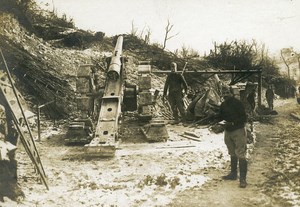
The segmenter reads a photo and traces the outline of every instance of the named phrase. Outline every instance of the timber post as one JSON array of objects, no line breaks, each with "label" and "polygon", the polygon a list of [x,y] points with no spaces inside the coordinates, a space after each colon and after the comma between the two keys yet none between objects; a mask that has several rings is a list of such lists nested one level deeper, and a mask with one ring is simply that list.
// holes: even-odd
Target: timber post
[{"label": "timber post", "polygon": [[258,72],[258,106],[260,107],[262,104],[262,73],[261,70],[259,74]]}]

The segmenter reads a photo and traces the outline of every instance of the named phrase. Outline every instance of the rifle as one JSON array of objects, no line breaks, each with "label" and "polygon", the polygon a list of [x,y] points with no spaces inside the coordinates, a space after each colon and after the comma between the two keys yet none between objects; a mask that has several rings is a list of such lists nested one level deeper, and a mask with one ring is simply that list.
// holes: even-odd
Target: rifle
[{"label": "rifle", "polygon": [[188,62],[185,62],[185,64],[181,73],[182,76],[184,72],[185,72],[186,68]]},{"label": "rifle", "polygon": [[[186,69],[187,63],[189,62],[185,62],[185,64],[181,73],[181,75],[187,87],[188,87],[188,85],[184,76],[185,75],[183,75]],[[186,92],[187,94],[187,91]]]}]

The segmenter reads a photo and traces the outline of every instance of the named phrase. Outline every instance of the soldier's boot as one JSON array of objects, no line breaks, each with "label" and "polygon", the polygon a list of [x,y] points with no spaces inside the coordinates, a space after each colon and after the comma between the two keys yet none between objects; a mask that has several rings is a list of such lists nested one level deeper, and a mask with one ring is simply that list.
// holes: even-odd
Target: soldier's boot
[{"label": "soldier's boot", "polygon": [[178,113],[174,113],[173,115],[174,117],[174,122],[173,120],[172,124],[178,124],[179,122],[179,120]]},{"label": "soldier's boot", "polygon": [[242,188],[246,188],[247,184],[246,180],[247,172],[247,160],[245,159],[239,159],[239,163],[240,175],[240,187]]},{"label": "soldier's boot", "polygon": [[237,178],[237,166],[238,160],[236,156],[231,156],[231,162],[230,167],[231,165],[231,171],[228,175],[224,176],[222,176],[222,179],[225,180],[236,180]]}]

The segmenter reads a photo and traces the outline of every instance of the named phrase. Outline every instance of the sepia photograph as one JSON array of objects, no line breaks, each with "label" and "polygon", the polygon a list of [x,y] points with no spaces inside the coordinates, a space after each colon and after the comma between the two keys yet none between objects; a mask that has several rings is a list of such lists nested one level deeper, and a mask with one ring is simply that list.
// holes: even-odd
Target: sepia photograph
[{"label": "sepia photograph", "polygon": [[288,0],[128,0],[0,0],[0,207],[213,207],[300,207],[300,37],[300,1]]}]

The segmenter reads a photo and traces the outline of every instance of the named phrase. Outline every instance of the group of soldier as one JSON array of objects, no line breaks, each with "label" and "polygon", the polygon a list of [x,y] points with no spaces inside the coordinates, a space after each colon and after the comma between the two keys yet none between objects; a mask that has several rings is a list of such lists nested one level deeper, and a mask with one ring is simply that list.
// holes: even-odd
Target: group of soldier
[{"label": "group of soldier", "polygon": [[[243,103],[235,97],[231,87],[225,86],[222,89],[222,93],[223,101],[220,106],[220,112],[216,117],[220,124],[222,124],[224,128],[224,140],[228,150],[231,159],[230,160],[231,171],[228,175],[221,177],[225,180],[237,180],[238,176],[237,167],[239,163],[239,173],[240,187],[245,188],[247,184],[246,179],[248,164],[246,157],[247,149],[247,132],[245,126],[247,122],[247,114]],[[15,153],[17,142],[17,133],[13,126],[13,121],[5,107],[5,103],[0,102],[0,107],[0,189],[0,200],[3,200],[4,195],[16,200],[19,195],[16,194],[17,182],[17,164],[15,158]],[[188,87],[185,79],[182,74],[176,73],[177,69],[177,64],[173,62],[171,64],[171,73],[167,76],[163,93],[163,99],[168,99],[174,118],[174,124],[186,121],[183,100]],[[273,105],[274,93],[271,86],[266,90],[266,98],[269,108],[273,111]],[[253,112],[255,108],[255,88],[248,94],[247,99]],[[5,100],[2,96],[1,100]],[[178,110],[180,114],[179,117]]]},{"label": "group of soldier", "polygon": [[[230,167],[231,169],[229,174],[222,177],[225,180],[238,180],[238,173],[237,168],[239,164],[239,179],[241,188],[245,188],[247,185],[246,179],[248,168],[248,162],[246,158],[247,150],[247,133],[246,126],[248,113],[251,117],[254,113],[255,107],[256,87],[253,87],[249,93],[247,93],[246,101],[250,107],[250,113],[246,110],[245,105],[242,101],[234,96],[232,87],[224,86],[222,88],[221,94],[223,101],[220,106],[219,114],[215,117],[224,128],[224,140],[230,156]],[[174,118],[174,124],[180,123],[178,111],[180,112],[181,122],[186,122],[183,100],[186,92],[187,94],[187,84],[182,74],[176,73],[177,69],[177,64],[173,61],[170,66],[172,72],[167,77],[165,82],[163,94],[163,101],[167,96]],[[265,94],[269,109],[273,110],[274,91],[270,85]]]}]

